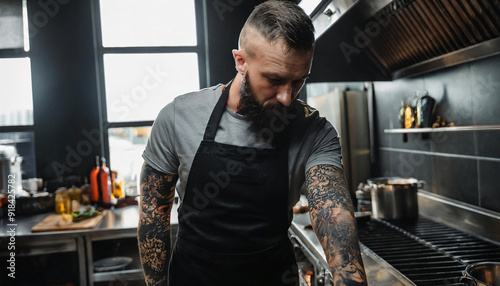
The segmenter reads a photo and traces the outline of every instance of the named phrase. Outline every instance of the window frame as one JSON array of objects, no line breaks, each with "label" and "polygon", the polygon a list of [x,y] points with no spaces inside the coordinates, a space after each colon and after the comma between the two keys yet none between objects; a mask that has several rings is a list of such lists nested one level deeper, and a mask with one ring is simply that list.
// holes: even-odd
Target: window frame
[{"label": "window frame", "polygon": [[[31,48],[29,48],[27,52],[25,49],[26,42],[23,46],[24,47],[18,48],[0,49],[0,59],[9,59],[22,58],[26,58],[30,59],[30,66],[31,64]],[[0,126],[0,133],[21,132],[34,132],[34,116],[33,119],[33,124],[29,125],[12,125]],[[23,29],[25,29],[24,25],[28,24],[25,13],[24,9],[27,9],[26,4],[27,6],[26,0],[22,0],[23,18]],[[32,71],[30,71],[30,80],[33,81]],[[24,35],[24,37],[29,37],[29,35]],[[33,86],[32,88],[32,98],[33,96]],[[35,109],[33,104],[33,114]]]},{"label": "window frame", "polygon": [[200,88],[207,87],[209,82],[208,61],[208,52],[206,34],[206,1],[200,0],[194,0],[197,42],[196,46],[150,46],[128,47],[103,47],[101,24],[100,0],[91,0],[91,5],[94,40],[94,45],[96,52],[95,65],[96,65],[99,118],[99,122],[101,138],[101,155],[108,159],[108,165],[111,169],[111,162],[109,142],[109,129],[114,128],[139,127],[145,127],[153,125],[154,120],[142,121],[134,121],[112,122],[108,122],[104,68],[104,54],[142,54],[146,53],[150,54],[154,53],[158,54],[177,53],[196,53],[198,58],[198,73]]}]

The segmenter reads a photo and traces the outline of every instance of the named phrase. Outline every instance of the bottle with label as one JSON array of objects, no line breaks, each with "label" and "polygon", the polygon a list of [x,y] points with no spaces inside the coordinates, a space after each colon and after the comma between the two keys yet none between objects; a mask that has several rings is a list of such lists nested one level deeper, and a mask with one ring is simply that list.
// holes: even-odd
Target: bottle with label
[{"label": "bottle with label", "polygon": [[122,180],[117,178],[119,177],[118,176],[116,171],[111,171],[112,175],[113,187],[113,192],[112,194],[114,198],[119,199],[125,197],[122,186]]},{"label": "bottle with label", "polygon": [[106,165],[106,160],[103,156],[101,159],[102,163],[97,177],[99,189],[99,201],[105,204],[111,204],[111,196],[112,192],[113,184],[111,177],[111,173],[109,169]]},{"label": "bottle with label", "polygon": [[92,170],[90,176],[90,202],[95,203],[99,202],[99,193],[98,174],[100,170],[99,157],[100,156],[96,156],[96,164],[94,168]]}]

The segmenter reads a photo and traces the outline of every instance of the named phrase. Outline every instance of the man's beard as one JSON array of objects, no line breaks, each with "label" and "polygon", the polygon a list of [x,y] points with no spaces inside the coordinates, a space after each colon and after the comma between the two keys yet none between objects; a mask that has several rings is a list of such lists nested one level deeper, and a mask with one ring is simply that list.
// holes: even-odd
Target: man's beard
[{"label": "man's beard", "polygon": [[[264,106],[257,101],[253,90],[252,89],[249,81],[248,72],[243,77],[240,89],[240,100],[238,106],[238,113],[243,115],[250,120],[251,124],[249,130],[259,135],[262,132],[271,130],[274,135],[278,135],[283,131],[282,124],[278,124],[279,128],[276,127],[276,120],[278,120],[277,116],[284,113],[287,107],[280,103]],[[271,123],[275,123],[272,126]]]}]

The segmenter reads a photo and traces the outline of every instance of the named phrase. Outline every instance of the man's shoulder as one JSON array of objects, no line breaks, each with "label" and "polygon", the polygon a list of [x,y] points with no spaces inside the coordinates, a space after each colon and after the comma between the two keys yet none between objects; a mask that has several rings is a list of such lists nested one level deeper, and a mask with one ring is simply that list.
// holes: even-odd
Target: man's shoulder
[{"label": "man's shoulder", "polygon": [[177,96],[174,100],[175,109],[180,108],[195,108],[200,106],[204,106],[210,103],[214,103],[220,97],[222,85],[219,84],[214,86],[209,87],[196,91],[191,92]]},{"label": "man's shoulder", "polygon": [[315,121],[321,121],[326,119],[322,117],[321,118],[318,110],[312,107],[300,99],[294,100],[293,107],[294,112],[297,116],[297,120],[301,122],[306,122],[311,123]]},{"label": "man's shoulder", "polygon": [[166,122],[167,121],[174,121],[174,118],[186,117],[201,116],[211,110],[219,98],[221,93],[222,85],[218,85],[187,93],[177,96],[174,100],[162,108],[162,109],[158,115],[156,121]]},{"label": "man's shoulder", "polygon": [[308,137],[309,138],[314,134],[323,133],[332,127],[331,126],[326,118],[321,116],[318,110],[301,100],[294,101],[293,110],[295,117],[292,124],[295,136],[302,138]]}]

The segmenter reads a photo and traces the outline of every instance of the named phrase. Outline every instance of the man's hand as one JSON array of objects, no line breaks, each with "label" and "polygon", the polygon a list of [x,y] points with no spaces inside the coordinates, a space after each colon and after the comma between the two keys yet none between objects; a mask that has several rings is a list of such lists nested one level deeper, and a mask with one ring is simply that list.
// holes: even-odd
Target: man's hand
[{"label": "man's hand", "polygon": [[140,213],[138,232],[139,251],[147,285],[167,285],[167,271],[171,252],[170,233],[170,215],[174,199],[175,191],[175,187],[178,176],[174,175],[170,175],[156,170],[144,163],[141,173],[140,198],[140,203],[139,207]]},{"label": "man's hand", "polygon": [[327,261],[331,269],[334,281],[334,285],[338,286],[347,285],[367,285],[366,276],[361,257],[360,252],[359,244],[356,231],[356,221],[354,215],[354,209],[342,170],[334,166],[328,165],[319,165],[313,167],[307,172],[306,177],[307,196],[309,204],[310,216],[313,228],[323,248],[324,248]]}]

